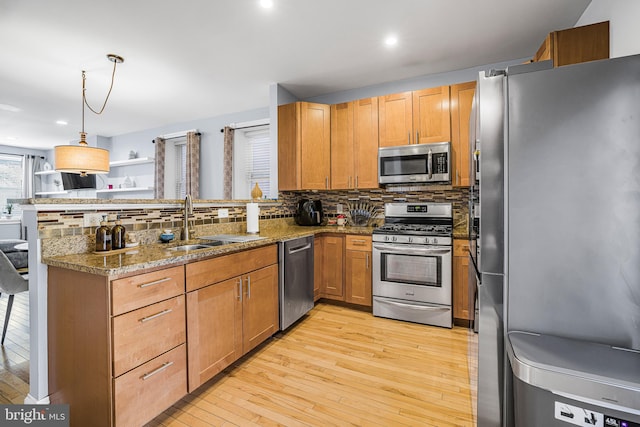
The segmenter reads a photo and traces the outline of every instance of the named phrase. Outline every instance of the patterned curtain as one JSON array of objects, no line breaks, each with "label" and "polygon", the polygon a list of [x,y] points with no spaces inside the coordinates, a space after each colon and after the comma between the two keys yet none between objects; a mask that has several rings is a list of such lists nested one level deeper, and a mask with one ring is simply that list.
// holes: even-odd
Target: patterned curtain
[{"label": "patterned curtain", "polygon": [[23,198],[35,198],[35,193],[41,191],[41,180],[36,180],[34,173],[39,170],[41,170],[42,157],[31,155],[24,155],[23,160],[23,183],[22,194]]},{"label": "patterned curtain", "polygon": [[165,165],[165,141],[163,138],[157,137],[154,142],[155,142],[155,176],[154,199],[163,199],[164,197],[165,179],[164,175]]},{"label": "patterned curtain", "polygon": [[186,137],[187,139],[186,143],[187,147],[186,152],[186,193],[191,195],[193,199],[199,199],[199,181],[200,159],[200,133],[194,132],[188,132]]},{"label": "patterned curtain", "polygon": [[233,162],[233,152],[234,132],[233,128],[226,126],[224,129],[224,144],[223,183],[223,191],[224,199],[229,200],[233,199],[232,192]]}]

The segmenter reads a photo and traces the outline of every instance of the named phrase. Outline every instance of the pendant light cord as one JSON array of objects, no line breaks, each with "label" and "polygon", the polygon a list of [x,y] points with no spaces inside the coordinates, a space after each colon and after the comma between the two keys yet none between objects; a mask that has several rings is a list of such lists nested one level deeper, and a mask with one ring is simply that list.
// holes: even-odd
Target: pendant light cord
[{"label": "pendant light cord", "polygon": [[[84,70],[82,71],[83,83],[83,102],[94,114],[99,115],[104,111],[113,87],[115,76],[116,68],[118,61],[112,61],[114,62],[110,87],[104,102],[100,110],[98,111],[94,110],[87,102],[85,94],[86,88],[85,89],[86,74]],[[84,121],[84,107],[83,109],[83,123]]]}]

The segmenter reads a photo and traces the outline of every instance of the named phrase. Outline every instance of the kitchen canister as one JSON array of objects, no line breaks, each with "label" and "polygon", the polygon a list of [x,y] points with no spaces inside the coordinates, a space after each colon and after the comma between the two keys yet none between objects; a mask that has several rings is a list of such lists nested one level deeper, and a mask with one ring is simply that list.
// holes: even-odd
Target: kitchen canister
[{"label": "kitchen canister", "polygon": [[259,203],[247,203],[247,233],[251,234],[255,234],[259,233]]}]

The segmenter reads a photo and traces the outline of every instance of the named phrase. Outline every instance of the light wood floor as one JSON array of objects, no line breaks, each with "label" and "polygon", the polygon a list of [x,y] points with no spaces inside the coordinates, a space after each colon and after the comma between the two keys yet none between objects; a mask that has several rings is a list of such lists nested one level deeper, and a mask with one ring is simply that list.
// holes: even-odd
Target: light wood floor
[{"label": "light wood floor", "polygon": [[[0,347],[0,404],[22,404],[29,391],[29,300],[28,292],[23,292],[15,296],[10,319],[4,345]],[[5,317],[8,296],[3,294],[0,298],[0,336]]]},{"label": "light wood floor", "polygon": [[[249,356],[242,359],[193,393],[182,399],[149,424],[149,426],[253,426],[257,425],[312,426],[344,425],[371,426],[474,426],[477,365],[477,336],[465,328],[446,329],[419,325],[373,317],[371,314],[327,304],[318,304],[309,316],[285,333],[276,336]],[[28,392],[29,360],[28,292],[16,296],[5,344],[0,350],[0,404],[23,403]],[[7,298],[5,294],[0,299],[0,321],[4,320]]]},{"label": "light wood floor", "polygon": [[254,426],[258,425],[311,426],[474,426],[477,341],[473,332],[463,328],[446,329],[377,318],[368,313],[327,304],[318,304],[308,317],[284,334],[278,335],[249,356],[242,359],[218,376],[178,402],[147,426]]}]

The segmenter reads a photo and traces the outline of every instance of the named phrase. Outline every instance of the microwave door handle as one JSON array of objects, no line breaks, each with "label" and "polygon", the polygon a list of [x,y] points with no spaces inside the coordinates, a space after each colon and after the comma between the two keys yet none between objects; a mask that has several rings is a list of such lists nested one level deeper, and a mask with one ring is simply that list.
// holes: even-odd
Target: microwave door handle
[{"label": "microwave door handle", "polygon": [[427,166],[428,178],[431,179],[432,177],[432,153],[431,149],[429,149],[427,157]]}]

